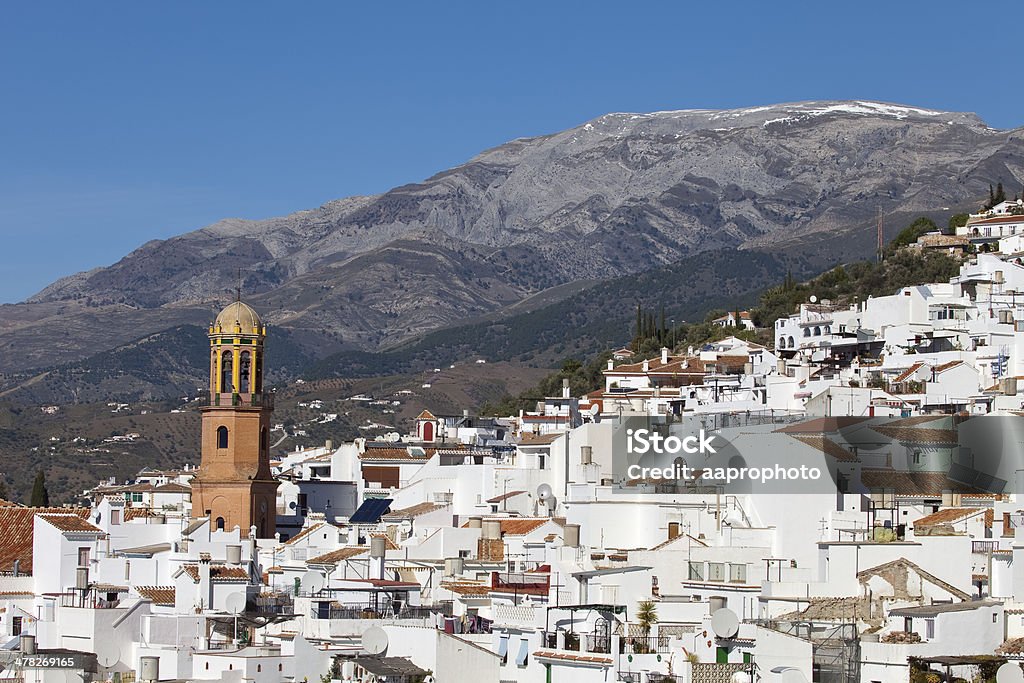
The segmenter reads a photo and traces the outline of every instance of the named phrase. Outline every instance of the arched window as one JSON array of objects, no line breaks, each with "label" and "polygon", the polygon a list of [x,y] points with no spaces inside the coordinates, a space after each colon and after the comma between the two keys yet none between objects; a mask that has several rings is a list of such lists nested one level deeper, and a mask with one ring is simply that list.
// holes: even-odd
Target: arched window
[{"label": "arched window", "polygon": [[233,352],[229,350],[222,353],[221,368],[221,391],[227,393],[233,393],[235,390],[233,384]]},{"label": "arched window", "polygon": [[216,522],[216,529],[219,530],[224,530],[225,526],[225,521],[223,517],[217,517]]},{"label": "arched window", "polygon": [[786,347],[786,342],[784,337],[780,337],[778,341],[778,348],[783,349],[787,348]]},{"label": "arched window", "polygon": [[788,348],[794,348],[795,346],[795,342],[793,337],[789,335],[788,342]]},{"label": "arched window", "polygon": [[249,351],[243,351],[240,355],[240,365],[239,372],[240,382],[239,393],[251,393],[251,355]]},{"label": "arched window", "polygon": [[228,428],[225,426],[221,426],[217,428],[217,448],[222,449],[228,448]]},{"label": "arched window", "polygon": [[821,336],[821,327],[819,326],[815,326],[814,331],[814,336]]},{"label": "arched window", "polygon": [[803,332],[803,336],[806,337],[810,337],[811,335],[811,330],[808,326],[808,328],[804,328]]},{"label": "arched window", "polygon": [[261,393],[263,389],[262,364],[262,357],[258,350],[253,353],[254,376],[253,391],[256,393]]}]

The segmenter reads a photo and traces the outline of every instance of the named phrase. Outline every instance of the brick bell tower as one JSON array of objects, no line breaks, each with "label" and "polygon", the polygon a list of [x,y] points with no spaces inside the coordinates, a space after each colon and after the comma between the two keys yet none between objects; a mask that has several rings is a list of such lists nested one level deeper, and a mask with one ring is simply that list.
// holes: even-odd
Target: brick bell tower
[{"label": "brick bell tower", "polygon": [[208,330],[211,347],[210,364],[210,403],[202,408],[201,466],[192,481],[192,517],[209,518],[213,529],[232,530],[237,524],[243,536],[248,536],[253,525],[259,538],[272,538],[276,530],[276,491],[279,483],[271,474],[269,459],[269,431],[274,395],[263,392],[264,340],[267,331],[256,311],[239,300],[222,310]]}]

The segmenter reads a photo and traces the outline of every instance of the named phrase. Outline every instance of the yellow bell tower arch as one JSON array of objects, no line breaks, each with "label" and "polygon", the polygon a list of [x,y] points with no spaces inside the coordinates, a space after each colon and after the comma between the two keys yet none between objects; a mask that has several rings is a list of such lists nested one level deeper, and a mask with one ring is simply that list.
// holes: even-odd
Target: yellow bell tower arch
[{"label": "yellow bell tower arch", "polygon": [[193,518],[209,517],[213,529],[231,530],[237,525],[245,537],[254,525],[258,537],[271,538],[276,530],[276,491],[278,483],[271,473],[269,461],[269,430],[274,396],[264,391],[264,344],[266,328],[256,311],[239,300],[223,309],[209,328],[210,349],[210,402],[202,410],[202,433],[201,466],[192,481]]}]

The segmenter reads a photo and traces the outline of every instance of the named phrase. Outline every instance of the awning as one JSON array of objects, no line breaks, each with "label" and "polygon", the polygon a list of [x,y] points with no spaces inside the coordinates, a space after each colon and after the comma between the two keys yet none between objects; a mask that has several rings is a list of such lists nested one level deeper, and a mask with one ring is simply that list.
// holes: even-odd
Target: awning
[{"label": "awning", "polygon": [[499,656],[503,659],[507,656],[509,636],[508,634],[504,634],[500,636],[498,648],[498,652]]},{"label": "awning", "polygon": [[527,660],[529,648],[529,641],[526,639],[521,639],[519,651],[516,657],[516,666],[524,666]]}]

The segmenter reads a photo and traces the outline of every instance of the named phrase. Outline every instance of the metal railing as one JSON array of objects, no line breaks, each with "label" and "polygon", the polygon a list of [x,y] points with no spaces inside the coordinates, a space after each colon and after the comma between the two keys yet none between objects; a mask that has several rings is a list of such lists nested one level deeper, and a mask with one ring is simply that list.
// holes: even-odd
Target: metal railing
[{"label": "metal railing", "polygon": [[405,607],[397,611],[386,608],[356,605],[332,606],[328,609],[312,608],[310,615],[312,619],[345,620],[378,619],[431,619],[436,613],[447,617],[452,615],[451,605],[442,605],[430,607]]},{"label": "metal railing", "polygon": [[259,393],[216,393],[211,396],[211,405],[216,406],[247,407],[264,407],[273,409],[274,405],[274,394],[269,392],[261,392]]}]

